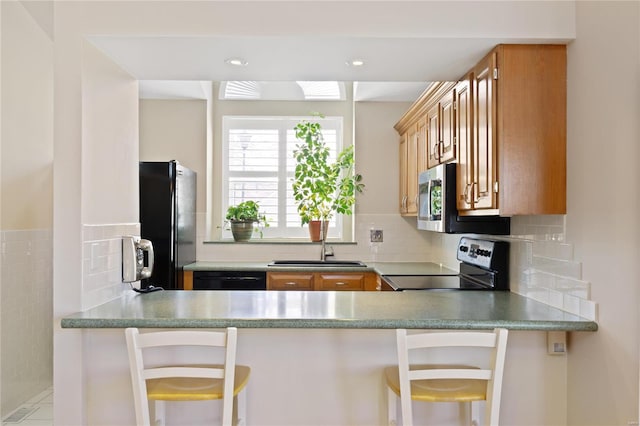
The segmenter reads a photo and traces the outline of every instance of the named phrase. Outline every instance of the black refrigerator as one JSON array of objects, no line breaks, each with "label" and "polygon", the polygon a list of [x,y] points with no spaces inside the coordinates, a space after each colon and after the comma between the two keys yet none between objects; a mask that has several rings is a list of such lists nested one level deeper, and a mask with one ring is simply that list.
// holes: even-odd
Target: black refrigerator
[{"label": "black refrigerator", "polygon": [[142,281],[141,288],[146,288],[151,285],[169,290],[182,289],[182,270],[183,266],[196,261],[196,173],[174,161],[166,162],[139,162],[139,190],[141,238],[152,241],[154,252],[154,265],[151,277]]}]

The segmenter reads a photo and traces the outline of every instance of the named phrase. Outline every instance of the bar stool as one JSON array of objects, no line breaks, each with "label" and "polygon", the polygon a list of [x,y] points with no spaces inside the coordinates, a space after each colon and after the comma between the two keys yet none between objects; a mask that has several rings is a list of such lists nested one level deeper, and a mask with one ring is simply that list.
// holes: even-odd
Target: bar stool
[{"label": "bar stool", "polygon": [[[196,401],[222,399],[222,426],[228,426],[232,424],[234,405],[237,409],[237,425],[246,424],[246,393],[245,389],[250,373],[250,368],[246,366],[236,365],[237,328],[230,327],[223,331],[165,331],[140,334],[138,328],[127,328],[125,332],[126,336],[133,389],[137,426],[150,426],[150,415],[149,404],[153,408],[156,423],[164,424],[164,401]],[[146,366],[143,360],[143,349],[158,347],[175,347],[177,346],[198,346],[226,348],[223,364],[192,365]]]},{"label": "bar stool", "polygon": [[[468,404],[478,401],[486,401],[485,407],[484,424],[492,426],[498,426],[503,373],[508,333],[508,330],[497,328],[490,332],[435,332],[408,335],[405,329],[396,330],[397,338],[398,366],[388,367],[384,369],[388,399],[388,425],[397,425],[397,411],[396,407],[398,396],[401,402],[402,425],[413,426],[412,407],[412,400],[432,402],[459,402],[465,405],[466,413],[470,412]],[[482,368],[468,365],[416,364],[410,363],[409,351],[430,348],[491,348],[489,367]],[[472,419],[468,418],[468,424],[472,424]]]}]

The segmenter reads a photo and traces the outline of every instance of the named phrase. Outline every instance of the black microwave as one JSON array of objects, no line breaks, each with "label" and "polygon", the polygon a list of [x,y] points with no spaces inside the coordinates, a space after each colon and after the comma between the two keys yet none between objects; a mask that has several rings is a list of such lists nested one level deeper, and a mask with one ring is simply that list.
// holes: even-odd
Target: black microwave
[{"label": "black microwave", "polygon": [[417,229],[448,233],[467,233],[501,235],[510,235],[510,218],[496,215],[484,216],[459,216],[456,204],[456,171],[457,163],[449,163],[436,166],[419,174],[418,183],[418,212]]}]

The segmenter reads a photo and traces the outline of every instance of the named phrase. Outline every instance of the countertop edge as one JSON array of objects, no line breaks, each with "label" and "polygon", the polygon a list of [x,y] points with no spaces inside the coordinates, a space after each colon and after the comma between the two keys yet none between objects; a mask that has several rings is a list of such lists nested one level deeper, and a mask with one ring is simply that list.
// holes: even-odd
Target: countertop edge
[{"label": "countertop edge", "polygon": [[340,319],[171,319],[141,319],[129,318],[107,319],[62,318],[61,327],[67,329],[84,329],[88,328],[99,329],[137,327],[142,328],[224,328],[228,327],[247,328],[280,328],[303,329],[321,328],[326,329],[394,329],[398,328],[415,329],[423,329],[484,330],[500,327],[512,330],[543,331],[584,331],[591,332],[599,330],[595,321],[528,321],[496,320],[466,320],[436,319],[426,320],[378,319],[374,320]]}]

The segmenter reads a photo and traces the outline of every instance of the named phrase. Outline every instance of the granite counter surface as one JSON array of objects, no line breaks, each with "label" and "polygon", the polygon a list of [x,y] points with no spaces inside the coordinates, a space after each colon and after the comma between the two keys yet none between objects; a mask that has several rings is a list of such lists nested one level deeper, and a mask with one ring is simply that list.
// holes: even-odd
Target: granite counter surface
[{"label": "granite counter surface", "polygon": [[510,292],[431,290],[410,292],[254,291],[163,291],[146,294],[126,293],[120,298],[86,311],[67,316],[60,321],[63,328],[219,328],[231,326],[242,328],[362,328],[388,329],[393,328],[426,329],[488,329],[500,327],[516,330],[573,331],[595,331],[598,327],[596,323]]}]

